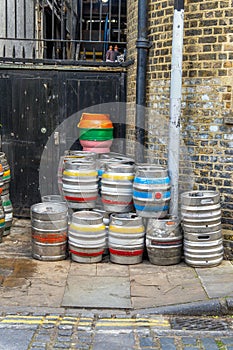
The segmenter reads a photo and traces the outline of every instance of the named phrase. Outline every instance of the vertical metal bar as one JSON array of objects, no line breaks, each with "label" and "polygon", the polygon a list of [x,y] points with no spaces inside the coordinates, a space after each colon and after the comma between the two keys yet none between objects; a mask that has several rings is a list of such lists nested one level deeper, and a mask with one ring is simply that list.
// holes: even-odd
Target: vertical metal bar
[{"label": "vertical metal bar", "polygon": [[33,39],[37,38],[36,37],[36,25],[38,25],[38,23],[36,23],[36,11],[39,11],[39,7],[40,5],[37,0],[33,0],[34,8],[34,9],[38,9],[34,11],[33,12]]},{"label": "vertical metal bar", "polygon": [[111,41],[111,29],[112,15],[112,0],[109,0],[109,41]]},{"label": "vertical metal bar", "polygon": [[55,23],[54,8],[54,0],[52,0],[52,38],[51,38],[53,41],[54,37]]},{"label": "vertical metal bar", "polygon": [[118,0],[118,4],[119,2],[118,7],[119,5],[118,10],[118,42],[120,42],[120,38],[121,24],[121,0]]},{"label": "vertical metal bar", "polygon": [[26,0],[23,0],[23,9],[24,17],[23,21],[24,29],[23,28],[24,32],[24,38],[26,38],[27,33],[26,20],[27,16],[26,9]]},{"label": "vertical metal bar", "polygon": [[60,30],[61,34],[60,36],[61,42],[61,48],[62,58],[65,59],[65,45],[63,39],[64,41],[64,1],[62,0],[61,3],[61,22],[60,26],[61,26]]},{"label": "vertical metal bar", "polygon": [[[71,15],[70,24],[70,36],[71,40],[75,39],[74,38],[74,34],[73,21],[74,12],[74,8],[73,1],[75,0],[71,0],[71,10],[70,17]],[[73,49],[73,42],[72,40],[71,42],[71,46]]]},{"label": "vertical metal bar", "polygon": [[17,0],[14,1],[15,15],[15,19],[14,17],[15,25],[15,29],[14,27],[15,31],[15,38],[17,38],[17,14],[18,16],[17,11]]},{"label": "vertical metal bar", "polygon": [[45,18],[45,12],[44,8],[45,8],[44,2],[42,2],[42,23],[43,21],[42,35],[41,35],[43,42],[42,40],[43,46],[43,58],[47,58],[47,43],[45,36],[46,31],[47,27],[46,29],[47,26]]},{"label": "vertical metal bar", "polygon": [[83,36],[83,0],[80,0],[80,40],[82,40]]},{"label": "vertical metal bar", "polygon": [[90,3],[90,22],[89,35],[89,39],[91,42],[92,38],[92,26],[93,12],[93,1],[91,0]]},{"label": "vertical metal bar", "polygon": [[7,39],[8,35],[8,15],[7,17],[8,5],[7,7],[8,3],[8,0],[5,0],[5,35]]},{"label": "vertical metal bar", "polygon": [[41,5],[42,9],[41,14],[41,32],[42,48],[43,58],[47,58],[47,41],[45,39],[46,27],[45,12],[44,7],[44,3],[42,0]]},{"label": "vertical metal bar", "polygon": [[184,16],[184,0],[175,0],[173,22],[172,54],[171,71],[170,105],[169,139],[168,150],[168,169],[171,182],[171,189],[170,214],[178,217],[179,186],[178,184],[179,180],[179,165],[180,131],[181,95],[182,97],[182,60],[183,38]]},{"label": "vertical metal bar", "polygon": [[99,7],[100,5],[99,10],[99,41],[103,40],[102,39],[102,7],[103,5],[101,0]]},{"label": "vertical metal bar", "polygon": [[52,39],[51,37],[52,41],[52,57],[54,60],[56,55],[55,51],[54,42],[55,26],[55,15],[54,11],[55,13],[54,9],[55,7],[54,0],[52,0]]}]

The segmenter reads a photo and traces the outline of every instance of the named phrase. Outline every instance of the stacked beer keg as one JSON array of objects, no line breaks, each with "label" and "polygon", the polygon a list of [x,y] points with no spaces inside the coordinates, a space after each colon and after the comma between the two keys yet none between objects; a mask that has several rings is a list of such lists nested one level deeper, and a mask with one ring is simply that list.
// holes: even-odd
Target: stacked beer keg
[{"label": "stacked beer keg", "polygon": [[96,164],[94,160],[83,159],[67,160],[64,164],[64,169],[62,177],[62,189],[63,195],[68,204],[69,207],[73,209],[86,209],[95,208],[96,203],[98,195],[98,174],[96,168]]},{"label": "stacked beer keg", "polygon": [[178,218],[168,215],[170,200],[170,180],[167,169],[159,165],[145,164],[137,164],[136,171],[133,187],[133,196],[134,204],[137,214],[144,219],[146,226],[146,240],[145,242],[149,260],[152,264],[161,265],[170,265],[179,263],[182,256],[182,236],[180,228],[180,224]]},{"label": "stacked beer keg", "polygon": [[83,263],[93,263],[100,262],[102,258],[106,244],[106,230],[105,226],[103,222],[103,215],[97,212],[84,210],[73,213],[70,226],[69,225],[68,238],[69,248],[71,255],[72,260]]},{"label": "stacked beer keg", "polygon": [[183,238],[180,225],[180,220],[176,217],[169,215],[165,216],[167,217],[157,219],[155,218],[149,218],[147,222],[146,235],[146,245],[149,259],[152,264],[159,265],[172,265],[177,264],[181,261],[182,255],[183,242]]},{"label": "stacked beer keg", "polygon": [[1,177],[1,204],[3,208],[5,217],[4,221],[5,221],[4,225],[4,229],[3,236],[7,236],[10,232],[13,220],[13,208],[12,203],[10,197],[10,189],[11,173],[9,164],[5,153],[4,152],[0,152],[0,162],[1,168],[3,173]]},{"label": "stacked beer keg", "polygon": [[170,181],[167,170],[161,166],[145,164],[138,164],[136,168],[136,172],[133,185],[133,196],[134,204],[137,214],[143,217],[148,218],[152,217],[157,218],[163,218],[168,214],[170,198]]},{"label": "stacked beer keg", "polygon": [[193,191],[189,192],[184,192],[181,196],[181,213],[182,225],[184,233],[184,259],[187,264],[194,267],[210,267],[219,265],[223,259],[223,242],[221,228],[221,215],[220,196],[218,192],[214,191]]},{"label": "stacked beer keg", "polygon": [[109,243],[110,260],[115,263],[124,264],[136,264],[142,262],[144,248],[145,228],[142,221],[142,218],[138,216],[134,213],[118,213],[114,214],[111,214],[111,218],[109,228]]},{"label": "stacked beer keg", "polygon": [[68,214],[67,205],[61,202],[50,201],[50,202],[38,203],[31,206],[31,227],[32,249],[32,257],[38,260],[48,261],[52,261],[63,260],[67,257],[67,240],[68,218]]},{"label": "stacked beer keg", "polygon": [[[5,216],[4,209],[2,205],[2,201],[0,199],[0,243],[2,242],[2,238],[4,233],[5,223]],[[3,188],[3,167],[1,163],[0,165],[0,195],[2,194]]]},{"label": "stacked beer keg", "polygon": [[102,175],[101,188],[101,197],[104,209],[108,212],[113,212],[118,213],[129,212],[133,210],[133,188],[134,170],[134,166],[129,164],[119,163],[114,163],[112,164],[106,165],[106,169]]}]

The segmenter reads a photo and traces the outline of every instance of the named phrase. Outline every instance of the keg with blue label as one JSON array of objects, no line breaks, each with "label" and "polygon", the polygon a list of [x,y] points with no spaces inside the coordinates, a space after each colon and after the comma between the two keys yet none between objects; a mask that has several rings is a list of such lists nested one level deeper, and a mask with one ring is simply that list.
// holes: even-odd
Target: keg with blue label
[{"label": "keg with blue label", "polygon": [[168,170],[161,166],[148,164],[138,164],[136,167],[135,177],[133,183],[133,200],[137,215],[144,217],[163,218],[168,214],[170,201],[170,179],[168,175]]}]

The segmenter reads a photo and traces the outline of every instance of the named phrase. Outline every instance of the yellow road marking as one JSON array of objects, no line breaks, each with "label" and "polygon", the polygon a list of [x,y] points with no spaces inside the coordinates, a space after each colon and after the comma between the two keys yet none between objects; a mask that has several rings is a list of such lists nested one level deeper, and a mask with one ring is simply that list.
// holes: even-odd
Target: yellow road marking
[{"label": "yellow road marking", "polygon": [[0,317],[0,324],[25,324],[29,325],[58,324],[67,324],[81,326],[91,326],[94,322],[94,327],[101,327],[105,328],[114,327],[118,328],[123,327],[163,327],[170,328],[170,324],[168,320],[162,318],[154,319],[140,318],[136,319],[132,318],[123,318],[119,319],[105,318],[95,320],[92,318],[79,317],[59,316],[29,316],[9,315],[11,316]]}]

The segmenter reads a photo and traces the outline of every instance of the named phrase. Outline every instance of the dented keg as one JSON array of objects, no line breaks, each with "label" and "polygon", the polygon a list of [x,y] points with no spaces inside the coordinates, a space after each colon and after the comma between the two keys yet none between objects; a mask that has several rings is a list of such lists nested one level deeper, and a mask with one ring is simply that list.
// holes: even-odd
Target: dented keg
[{"label": "dented keg", "polygon": [[142,221],[142,218],[137,216],[135,213],[116,213],[111,214],[109,228],[109,237],[108,241],[110,256],[110,260],[115,263],[122,264],[134,264],[141,263],[142,261],[144,249],[145,232],[145,228]]},{"label": "dented keg", "polygon": [[71,256],[72,260],[77,262],[84,263],[93,263],[100,262],[102,258],[106,244],[106,231],[105,226],[103,222],[103,217],[101,213],[94,212],[90,211],[83,210],[78,212],[73,213],[70,226],[69,225],[68,236],[69,249]]},{"label": "dented keg", "polygon": [[223,245],[221,225],[221,213],[220,196],[218,192],[214,191],[191,191],[189,192],[185,192],[181,194],[181,216],[184,235],[184,257],[186,263],[194,267],[200,267],[205,266],[209,267],[219,265],[223,259]]},{"label": "dented keg", "polygon": [[32,254],[33,258],[40,260],[49,261],[64,260],[67,256],[67,233],[68,229],[67,214],[67,206],[61,203],[44,202],[35,204],[31,208],[31,222],[32,244]]},{"label": "dented keg", "polygon": [[66,161],[64,165],[64,169],[62,179],[62,189],[63,195],[68,204],[68,207],[74,209],[88,209],[95,208],[96,203],[98,195],[98,176],[95,161],[83,159],[75,159]]},{"label": "dented keg", "polygon": [[125,212],[129,212],[133,210],[133,188],[134,170],[134,166],[129,164],[115,163],[107,165],[105,171],[102,175],[101,186],[101,198],[103,205],[104,209],[108,212],[113,212],[118,213]]},{"label": "dented keg", "polygon": [[168,213],[170,200],[170,180],[168,176],[168,171],[164,167],[155,165],[143,164],[138,164],[136,167],[136,171],[134,180],[133,185],[133,199],[134,205],[136,209],[137,214],[143,217],[150,217],[161,218],[165,217]]},{"label": "dented keg", "polygon": [[146,233],[146,246],[149,260],[152,264],[159,265],[170,265],[177,264],[181,261],[183,245],[183,239],[179,220],[176,217],[167,215],[164,219],[149,218],[147,222]]}]

